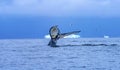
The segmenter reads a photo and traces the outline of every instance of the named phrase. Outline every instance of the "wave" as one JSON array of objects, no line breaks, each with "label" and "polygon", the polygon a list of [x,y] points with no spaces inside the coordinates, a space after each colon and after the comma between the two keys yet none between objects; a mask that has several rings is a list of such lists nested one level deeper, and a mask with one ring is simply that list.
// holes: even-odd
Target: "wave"
[{"label": "wave", "polygon": [[[80,36],[78,35],[72,34],[68,36],[63,37],[66,38],[80,38]],[[49,39],[50,39],[50,35],[45,35],[44,38]]]},{"label": "wave", "polygon": [[57,45],[57,47],[73,47],[77,46],[75,47],[86,46],[93,46],[91,47],[98,46],[107,46],[105,47],[110,46],[108,47],[113,46],[120,46],[119,44],[102,44],[104,43],[98,44],[93,44],[87,43],[89,44],[67,44],[61,45]]}]

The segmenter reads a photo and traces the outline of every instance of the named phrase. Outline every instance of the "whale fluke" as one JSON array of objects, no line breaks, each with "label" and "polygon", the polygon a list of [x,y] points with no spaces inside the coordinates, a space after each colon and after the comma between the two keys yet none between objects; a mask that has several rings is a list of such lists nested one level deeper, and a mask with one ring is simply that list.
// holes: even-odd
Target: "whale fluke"
[{"label": "whale fluke", "polygon": [[75,31],[64,33],[60,33],[60,31],[57,25],[53,26],[52,26],[49,31],[49,32],[51,39],[48,45],[49,46],[54,47],[58,47],[58,45],[56,45],[58,39],[59,40],[60,38],[64,38],[64,37],[69,35],[74,34],[81,32],[82,31]]},{"label": "whale fluke", "polygon": [[82,31],[71,31],[73,32],[63,33],[59,35],[60,38],[64,38],[66,36],[70,36],[68,35],[75,34],[80,32]]}]

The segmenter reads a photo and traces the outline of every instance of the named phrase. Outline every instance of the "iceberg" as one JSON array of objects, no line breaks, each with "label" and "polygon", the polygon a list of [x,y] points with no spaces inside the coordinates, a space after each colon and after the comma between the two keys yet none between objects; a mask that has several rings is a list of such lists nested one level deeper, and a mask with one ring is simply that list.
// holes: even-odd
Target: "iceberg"
[{"label": "iceberg", "polygon": [[72,34],[68,36],[63,37],[66,38],[80,38],[80,36],[78,35]]},{"label": "iceberg", "polygon": [[104,38],[110,38],[110,37],[105,35]]},{"label": "iceberg", "polygon": [[48,34],[49,35],[45,35],[44,38],[49,39],[50,39],[50,35]]},{"label": "iceberg", "polygon": [[[80,35],[72,34],[68,36],[63,37],[66,38],[80,38]],[[45,35],[44,38],[49,39],[50,39],[50,35],[48,34],[49,35]]]}]

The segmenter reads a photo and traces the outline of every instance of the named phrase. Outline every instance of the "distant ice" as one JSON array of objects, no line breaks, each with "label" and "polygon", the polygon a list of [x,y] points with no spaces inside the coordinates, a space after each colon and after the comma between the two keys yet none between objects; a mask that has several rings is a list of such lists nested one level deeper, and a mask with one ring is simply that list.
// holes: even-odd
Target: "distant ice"
[{"label": "distant ice", "polygon": [[110,38],[110,37],[105,35],[104,38]]},{"label": "distant ice", "polygon": [[50,39],[50,35],[45,35],[44,38],[49,39]]},{"label": "distant ice", "polygon": [[65,37],[63,38],[80,38],[80,36],[78,35],[73,34]]},{"label": "distant ice", "polygon": [[[70,35],[63,38],[80,38],[80,36],[78,35],[72,34]],[[50,39],[50,35],[45,35],[44,38],[49,39]]]}]

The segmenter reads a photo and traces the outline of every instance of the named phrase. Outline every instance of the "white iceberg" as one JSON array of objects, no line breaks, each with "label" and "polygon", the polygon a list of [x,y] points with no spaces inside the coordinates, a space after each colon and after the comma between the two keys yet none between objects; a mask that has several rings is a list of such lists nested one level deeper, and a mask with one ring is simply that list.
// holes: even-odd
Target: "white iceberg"
[{"label": "white iceberg", "polygon": [[80,38],[80,36],[78,35],[72,34],[68,36],[63,37],[66,38]]},{"label": "white iceberg", "polygon": [[[66,38],[80,38],[80,36],[78,35],[72,34],[68,36],[63,37]],[[49,39],[50,39],[50,35],[45,35],[44,38]]]},{"label": "white iceberg", "polygon": [[110,37],[105,35],[104,38],[110,38]]},{"label": "white iceberg", "polygon": [[44,38],[49,39],[50,39],[50,35],[45,35]]}]

